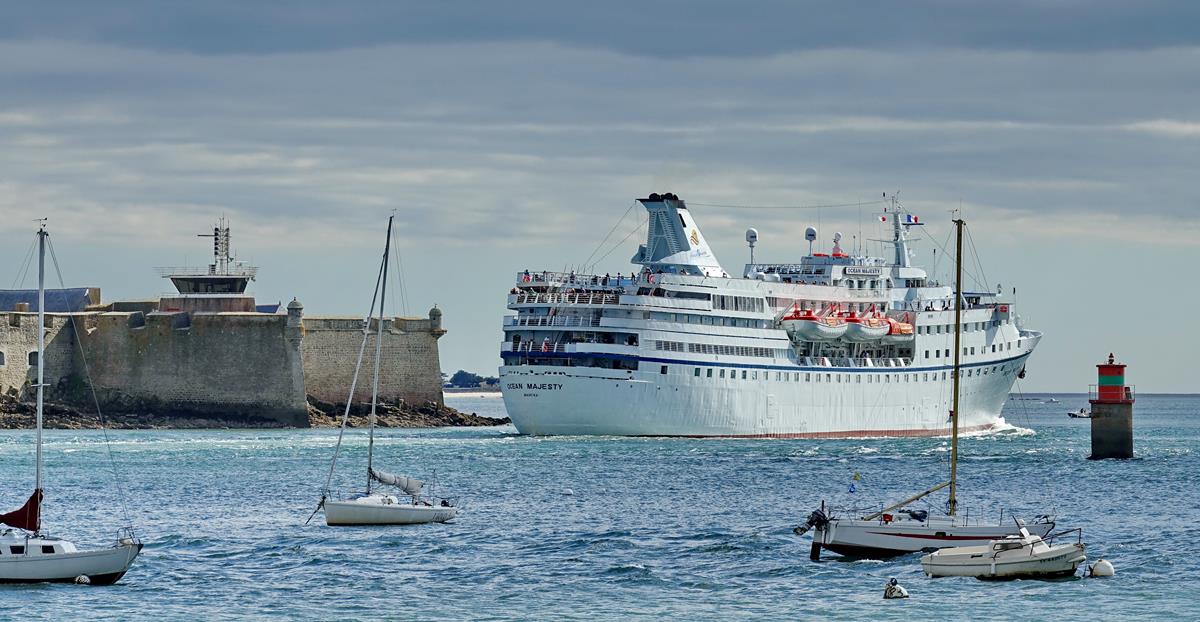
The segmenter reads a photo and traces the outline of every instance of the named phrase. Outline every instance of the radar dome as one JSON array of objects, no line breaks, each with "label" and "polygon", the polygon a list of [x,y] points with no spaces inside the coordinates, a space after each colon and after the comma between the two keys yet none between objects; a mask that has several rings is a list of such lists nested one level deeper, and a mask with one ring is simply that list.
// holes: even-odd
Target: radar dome
[{"label": "radar dome", "polygon": [[816,240],[818,232],[816,228],[810,226],[806,228],[805,235],[805,239],[811,242]]},{"label": "radar dome", "polygon": [[753,244],[758,241],[758,233],[756,229],[752,228],[747,228],[745,235],[745,239],[748,243]]}]

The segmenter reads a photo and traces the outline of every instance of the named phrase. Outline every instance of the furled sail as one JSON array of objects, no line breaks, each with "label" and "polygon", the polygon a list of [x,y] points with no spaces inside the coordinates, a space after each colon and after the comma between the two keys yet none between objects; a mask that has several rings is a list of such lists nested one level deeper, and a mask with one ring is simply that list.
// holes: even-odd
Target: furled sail
[{"label": "furled sail", "polygon": [[40,528],[40,506],[42,498],[42,493],[40,489],[35,491],[21,508],[8,513],[0,514],[0,523],[28,531],[35,532]]},{"label": "furled sail", "polygon": [[398,487],[403,490],[405,494],[412,496],[418,495],[423,486],[423,482],[406,476],[393,474],[377,470],[372,468],[370,471],[370,476],[377,481],[381,483]]}]

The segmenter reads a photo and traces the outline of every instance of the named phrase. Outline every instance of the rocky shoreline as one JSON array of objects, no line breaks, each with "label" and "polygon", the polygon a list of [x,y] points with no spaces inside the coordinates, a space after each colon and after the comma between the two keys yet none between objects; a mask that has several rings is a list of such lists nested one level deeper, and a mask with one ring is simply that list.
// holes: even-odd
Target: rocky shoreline
[{"label": "rocky shoreline", "polygon": [[[44,410],[44,428],[51,429],[204,429],[222,428],[275,429],[292,427],[270,418],[252,416],[205,413],[151,412],[146,409],[123,409],[105,412],[103,425],[93,409],[82,409],[56,401],[47,401]],[[460,411],[431,402],[421,406],[386,404],[377,408],[377,425],[381,427],[412,428],[497,426],[509,423],[509,418],[494,419]],[[36,404],[5,395],[0,397],[0,429],[32,429],[35,424]],[[344,412],[344,406],[318,401],[310,397],[308,407],[310,427],[338,427]],[[348,422],[348,427],[365,427],[368,423],[369,408],[362,405],[353,405]]]}]

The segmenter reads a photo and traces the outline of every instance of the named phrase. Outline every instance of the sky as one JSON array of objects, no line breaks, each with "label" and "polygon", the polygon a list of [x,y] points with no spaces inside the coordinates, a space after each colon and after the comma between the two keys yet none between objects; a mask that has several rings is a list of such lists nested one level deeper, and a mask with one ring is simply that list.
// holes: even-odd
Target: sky
[{"label": "sky", "polygon": [[309,315],[362,315],[368,308],[386,219],[395,212],[405,284],[393,307],[420,316],[437,303],[449,332],[441,341],[442,368],[495,375],[507,292],[520,269],[629,271],[644,215],[634,198],[668,190],[684,198],[728,271],[739,274],[747,258],[742,232],[757,227],[759,261],[794,261],[804,253],[803,228],[817,225],[823,246],[839,230],[853,243],[880,235],[872,220],[886,191],[929,224],[916,259],[932,267],[934,247],[947,242],[953,208],[967,220],[981,268],[971,268],[980,284],[1017,288],[1016,305],[1027,327],[1046,332],[1021,391],[1083,391],[1096,380],[1094,364],[1113,350],[1141,392],[1200,392],[1190,370],[1200,339],[1187,310],[1200,305],[1190,274],[1200,259],[1200,201],[1193,183],[1200,158],[1200,3],[1053,0],[1037,2],[551,2],[137,2],[0,3],[0,266],[0,287],[32,285],[19,268],[33,239],[34,219],[47,218],[68,286],[101,286],[106,300],[151,298],[170,289],[153,266],[207,263],[210,243],[197,237],[223,215],[231,220],[237,254],[262,268],[252,290],[262,303],[300,299]]}]

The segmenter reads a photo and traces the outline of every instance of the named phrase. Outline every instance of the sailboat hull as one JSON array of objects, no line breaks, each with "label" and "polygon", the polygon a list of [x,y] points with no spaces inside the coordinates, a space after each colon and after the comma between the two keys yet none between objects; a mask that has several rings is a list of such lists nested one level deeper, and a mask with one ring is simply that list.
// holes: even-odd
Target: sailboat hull
[{"label": "sailboat hull", "polygon": [[142,549],[140,541],[106,549],[39,555],[33,553],[21,555],[0,555],[0,583],[75,582],[78,577],[86,576],[90,585],[111,585],[123,577]]},{"label": "sailboat hull", "polygon": [[[814,530],[814,541],[823,548],[848,557],[877,559],[949,547],[974,546],[985,545],[992,541],[1019,533],[1019,525],[966,525],[954,520],[931,518],[927,521],[899,520],[888,522],[877,520],[833,519],[827,524]],[[1031,533],[1044,537],[1055,527],[1052,521],[1025,525]]]},{"label": "sailboat hull", "polygon": [[370,495],[361,498],[341,501],[325,501],[324,508],[327,526],[383,525],[398,525],[448,522],[456,516],[457,508],[452,506],[429,505],[401,502],[389,495]]}]

